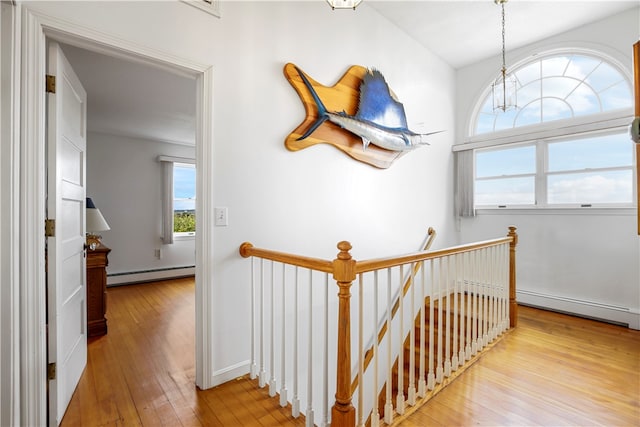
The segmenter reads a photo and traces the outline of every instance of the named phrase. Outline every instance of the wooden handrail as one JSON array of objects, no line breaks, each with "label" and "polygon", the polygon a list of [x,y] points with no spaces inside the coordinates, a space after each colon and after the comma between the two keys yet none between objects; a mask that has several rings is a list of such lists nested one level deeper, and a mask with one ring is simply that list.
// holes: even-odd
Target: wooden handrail
[{"label": "wooden handrail", "polygon": [[249,242],[245,242],[241,244],[239,252],[242,257],[247,258],[252,256],[293,265],[314,270],[330,273],[334,272],[334,267],[331,261],[315,258],[296,255],[264,249],[256,248]]},{"label": "wooden handrail", "polygon": [[468,244],[435,251],[424,251],[393,257],[361,261],[357,261],[356,270],[356,274],[393,267],[405,264],[443,257],[468,252],[482,248],[486,248],[500,245],[506,243],[512,242],[512,236]]}]

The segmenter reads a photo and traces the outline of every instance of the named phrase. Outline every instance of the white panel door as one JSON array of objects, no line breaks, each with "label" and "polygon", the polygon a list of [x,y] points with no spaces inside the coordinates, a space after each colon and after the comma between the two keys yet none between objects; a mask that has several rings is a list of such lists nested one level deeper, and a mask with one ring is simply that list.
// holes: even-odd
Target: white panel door
[{"label": "white panel door", "polygon": [[47,239],[48,262],[47,279],[48,332],[48,351],[49,363],[56,363],[56,377],[49,382],[49,424],[53,426],[59,425],[86,364],[87,355],[86,312],[85,208],[86,122],[86,93],[57,43],[50,42],[48,50],[47,73],[56,77],[55,93],[47,93],[47,159],[47,218],[55,220],[55,236]]}]

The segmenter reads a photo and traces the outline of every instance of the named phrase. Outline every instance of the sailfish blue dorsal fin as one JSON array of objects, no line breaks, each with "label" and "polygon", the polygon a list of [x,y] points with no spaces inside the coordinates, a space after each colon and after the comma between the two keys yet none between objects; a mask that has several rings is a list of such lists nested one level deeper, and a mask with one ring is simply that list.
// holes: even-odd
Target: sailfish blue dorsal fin
[{"label": "sailfish blue dorsal fin", "polygon": [[365,120],[369,121],[388,128],[405,129],[408,127],[405,113],[403,105],[392,97],[388,85],[385,80],[383,75],[377,70],[373,69],[366,73],[360,86],[360,98],[358,110],[356,117]]}]

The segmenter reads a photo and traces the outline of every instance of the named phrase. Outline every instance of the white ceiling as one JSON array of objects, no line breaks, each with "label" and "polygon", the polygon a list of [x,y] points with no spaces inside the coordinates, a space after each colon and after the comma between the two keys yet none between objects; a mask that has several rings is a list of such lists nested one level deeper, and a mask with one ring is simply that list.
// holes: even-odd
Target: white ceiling
[{"label": "white ceiling", "polygon": [[[176,75],[163,70],[65,45],[63,49],[88,93],[88,129],[92,131],[186,144],[195,144],[195,80]],[[456,69],[499,54],[501,47],[501,9],[493,0],[424,0],[402,1],[364,0],[362,7],[373,8]],[[516,48],[632,8],[639,4],[640,0],[591,0],[587,1],[569,0],[512,0],[505,4],[507,50]],[[336,11],[336,13],[359,13],[350,11]],[[221,19],[225,19],[223,6]]]},{"label": "white ceiling", "polygon": [[139,63],[112,57],[67,45],[62,45],[64,52],[87,92],[87,127],[89,131],[155,140],[188,145],[195,145],[195,123],[196,89],[195,79],[190,79],[164,70]]}]

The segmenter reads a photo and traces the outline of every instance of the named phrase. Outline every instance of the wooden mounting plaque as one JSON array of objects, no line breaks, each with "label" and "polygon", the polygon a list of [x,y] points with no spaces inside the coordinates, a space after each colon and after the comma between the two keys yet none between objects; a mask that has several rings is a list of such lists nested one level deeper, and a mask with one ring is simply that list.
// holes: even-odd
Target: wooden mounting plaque
[{"label": "wooden mounting plaque", "polygon": [[[406,153],[387,150],[370,144],[365,151],[360,137],[328,121],[323,123],[309,136],[302,140],[298,140],[318,117],[316,105],[298,72],[295,65],[291,63],[287,63],[284,68],[285,77],[297,92],[305,108],[306,116],[302,123],[288,135],[285,141],[286,148],[292,151],[297,151],[321,143],[332,145],[357,160],[382,169],[390,167],[394,160]],[[368,70],[364,67],[355,65],[350,67],[337,83],[330,87],[320,84],[305,73],[307,78],[324,104],[328,111],[339,112],[343,111],[350,115],[355,115],[358,107],[360,85],[363,77]]]}]

